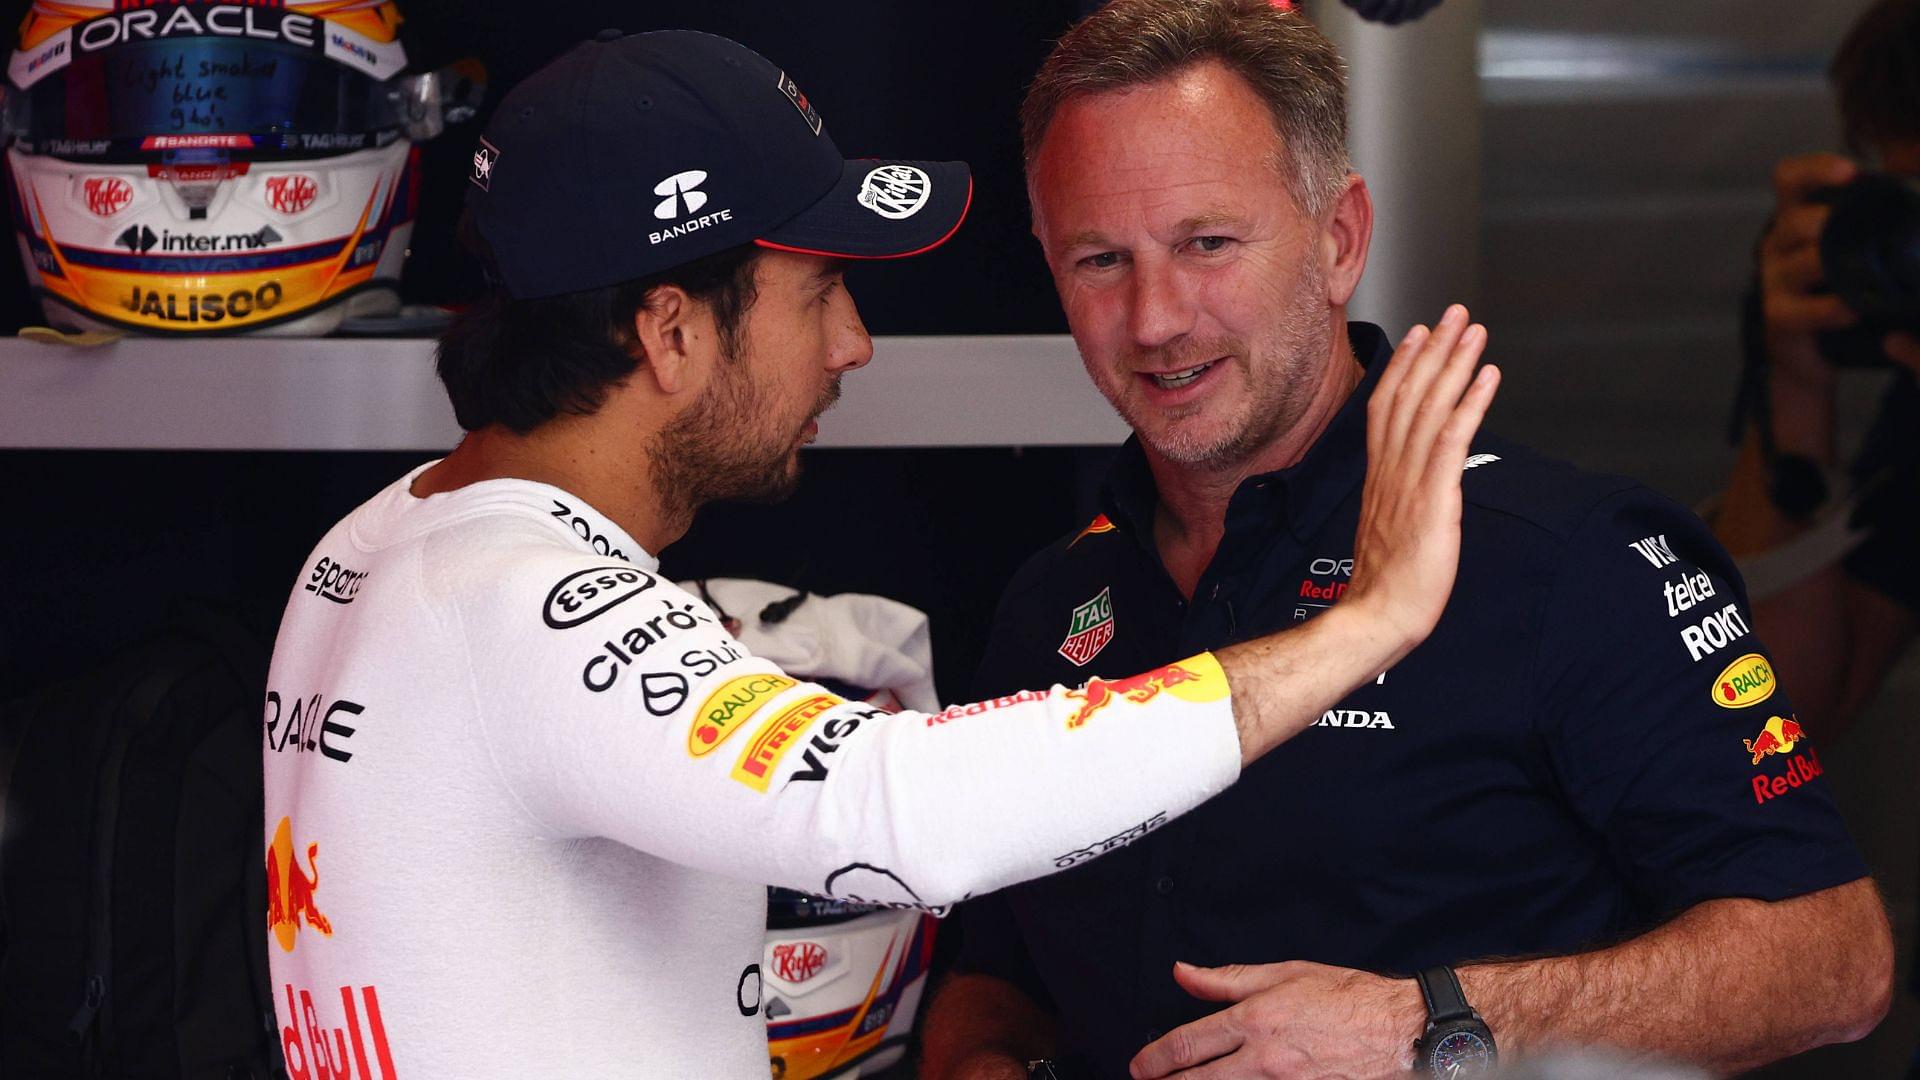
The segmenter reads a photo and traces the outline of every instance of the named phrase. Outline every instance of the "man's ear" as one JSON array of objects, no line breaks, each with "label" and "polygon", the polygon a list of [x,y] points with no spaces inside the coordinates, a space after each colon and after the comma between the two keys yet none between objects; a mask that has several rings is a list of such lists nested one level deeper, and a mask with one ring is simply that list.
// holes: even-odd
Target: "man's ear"
[{"label": "man's ear", "polygon": [[1364,179],[1357,174],[1349,174],[1345,185],[1327,212],[1327,220],[1321,234],[1323,269],[1331,305],[1342,306],[1350,301],[1362,277],[1366,265],[1373,224],[1373,205]]},{"label": "man's ear", "polygon": [[651,289],[635,313],[633,326],[636,342],[644,354],[632,377],[651,379],[661,393],[671,395],[686,389],[694,378],[695,359],[707,343],[703,342],[702,307],[681,286],[668,284]]}]

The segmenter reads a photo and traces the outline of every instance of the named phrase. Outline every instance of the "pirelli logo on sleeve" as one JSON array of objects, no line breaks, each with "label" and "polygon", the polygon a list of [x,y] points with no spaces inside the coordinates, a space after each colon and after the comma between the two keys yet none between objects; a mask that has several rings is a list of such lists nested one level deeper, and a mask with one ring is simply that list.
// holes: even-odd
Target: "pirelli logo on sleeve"
[{"label": "pirelli logo on sleeve", "polygon": [[839,705],[845,704],[844,699],[829,694],[817,694],[805,698],[776,714],[756,731],[742,752],[731,773],[732,779],[758,792],[765,793],[780,762],[815,719]]}]

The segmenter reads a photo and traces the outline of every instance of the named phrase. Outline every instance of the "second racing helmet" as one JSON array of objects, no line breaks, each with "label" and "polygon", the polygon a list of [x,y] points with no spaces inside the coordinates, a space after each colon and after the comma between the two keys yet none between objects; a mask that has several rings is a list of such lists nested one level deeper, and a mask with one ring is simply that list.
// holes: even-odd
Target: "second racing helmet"
[{"label": "second racing helmet", "polygon": [[418,194],[418,142],[472,112],[482,81],[475,67],[412,74],[398,31],[401,16],[391,0],[288,0],[282,3],[127,3],[122,0],[36,0],[24,19],[8,66],[4,113],[11,201],[22,258],[48,322],[71,328],[195,334],[248,331],[295,335],[327,334],[347,316],[393,312]]}]

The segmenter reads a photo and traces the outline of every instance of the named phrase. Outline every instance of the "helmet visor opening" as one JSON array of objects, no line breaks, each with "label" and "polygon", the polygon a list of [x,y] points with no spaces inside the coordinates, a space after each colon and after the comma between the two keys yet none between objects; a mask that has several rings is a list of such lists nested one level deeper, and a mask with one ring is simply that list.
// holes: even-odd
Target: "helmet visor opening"
[{"label": "helmet visor opening", "polygon": [[248,135],[265,151],[302,149],[300,136],[329,137],[370,134],[394,129],[402,123],[397,89],[305,49],[284,43],[220,37],[130,41],[110,49],[79,55],[60,73],[9,95],[8,128],[29,143],[109,142],[117,153],[151,148],[146,141],[155,136]]}]

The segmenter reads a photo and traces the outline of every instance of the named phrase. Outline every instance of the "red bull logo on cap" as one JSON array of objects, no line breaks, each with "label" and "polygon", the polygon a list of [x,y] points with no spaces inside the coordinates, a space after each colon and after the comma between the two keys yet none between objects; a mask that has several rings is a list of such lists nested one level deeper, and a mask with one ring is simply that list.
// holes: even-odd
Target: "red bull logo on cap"
[{"label": "red bull logo on cap", "polygon": [[282,817],[266,853],[266,872],[270,929],[283,951],[292,952],[295,947],[297,934],[302,924],[328,937],[333,933],[329,919],[315,906],[314,895],[319,885],[317,866],[318,843],[309,843],[306,854],[307,868],[303,870],[295,856],[289,817]]},{"label": "red bull logo on cap", "polygon": [[1227,680],[1217,661],[1209,652],[1182,661],[1120,680],[1092,678],[1084,687],[1065,691],[1065,697],[1082,702],[1067,722],[1068,729],[1081,728],[1092,716],[1117,700],[1124,699],[1135,704],[1147,704],[1166,690],[1182,700],[1200,703],[1222,700],[1228,696]]},{"label": "red bull logo on cap", "polygon": [[1758,765],[1766,757],[1772,755],[1782,755],[1792,752],[1797,744],[1806,737],[1796,718],[1784,718],[1775,716],[1770,718],[1760,734],[1754,738],[1743,740],[1746,750],[1752,755],[1751,764]]}]

